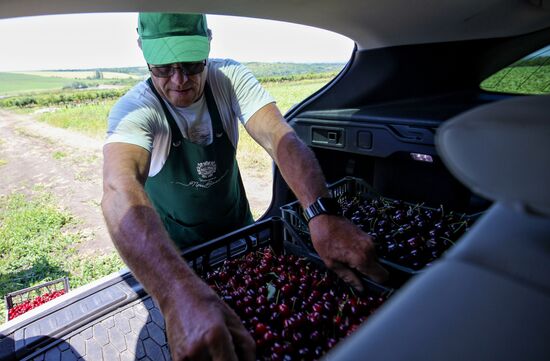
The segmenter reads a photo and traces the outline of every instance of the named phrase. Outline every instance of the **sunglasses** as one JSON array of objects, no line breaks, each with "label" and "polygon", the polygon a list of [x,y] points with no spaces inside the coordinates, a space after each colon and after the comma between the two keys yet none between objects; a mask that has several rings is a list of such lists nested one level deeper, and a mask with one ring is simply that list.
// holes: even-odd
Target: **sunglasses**
[{"label": "sunglasses", "polygon": [[166,78],[170,77],[175,74],[176,70],[179,69],[183,74],[188,76],[195,75],[201,73],[204,69],[206,64],[206,60],[200,62],[185,62],[162,65],[154,66],[156,65],[148,65],[149,70],[154,76],[162,78]]}]

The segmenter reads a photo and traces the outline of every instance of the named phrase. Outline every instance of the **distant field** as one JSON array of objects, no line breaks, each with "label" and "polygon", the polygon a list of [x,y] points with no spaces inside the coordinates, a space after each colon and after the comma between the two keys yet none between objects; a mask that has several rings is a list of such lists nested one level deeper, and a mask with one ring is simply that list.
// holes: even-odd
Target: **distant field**
[{"label": "distant field", "polygon": [[[27,95],[34,92],[57,91],[66,88],[96,87],[100,85],[121,85],[129,86],[148,75],[147,67],[129,67],[127,68],[107,68],[76,70],[35,71],[17,72],[10,73],[0,72],[0,97],[19,95]],[[300,64],[296,63],[244,63],[260,80],[273,81],[281,81],[310,79],[324,77],[328,74],[332,77],[343,68],[344,64],[331,63]]]},{"label": "distant field", "polygon": [[61,78],[51,78],[40,76],[24,74],[8,73],[0,73],[0,95],[8,95],[32,91],[39,91],[53,89],[60,89],[72,82],[70,80]]},{"label": "distant field", "polygon": [[[17,72],[14,74],[19,74],[34,75],[44,77],[60,78],[75,79],[93,79],[97,72],[93,71],[32,71],[30,72]],[[101,72],[103,79],[140,79],[137,75],[130,74],[117,72]]]},{"label": "distant field", "polygon": [[129,84],[139,80],[139,76],[113,72],[102,72],[104,78],[100,79],[91,79],[96,73],[92,71],[87,72],[38,72],[10,73],[0,72],[0,97],[11,96],[21,94],[26,94],[36,92],[59,90],[66,88],[73,88],[82,86],[93,87],[104,85]]}]

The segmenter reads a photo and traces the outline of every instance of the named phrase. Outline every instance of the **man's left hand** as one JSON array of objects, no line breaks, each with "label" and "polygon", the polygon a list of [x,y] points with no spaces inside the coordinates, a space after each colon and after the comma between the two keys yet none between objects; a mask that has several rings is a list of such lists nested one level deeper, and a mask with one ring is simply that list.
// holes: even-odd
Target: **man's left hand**
[{"label": "man's left hand", "polygon": [[320,215],[313,218],[309,223],[310,231],[314,247],[328,268],[332,269],[335,272],[345,281],[353,286],[360,291],[363,291],[363,286],[360,279],[355,271],[362,273],[374,281],[380,283],[386,281],[388,277],[388,273],[377,261],[373,239],[350,221],[344,217],[329,215]]}]

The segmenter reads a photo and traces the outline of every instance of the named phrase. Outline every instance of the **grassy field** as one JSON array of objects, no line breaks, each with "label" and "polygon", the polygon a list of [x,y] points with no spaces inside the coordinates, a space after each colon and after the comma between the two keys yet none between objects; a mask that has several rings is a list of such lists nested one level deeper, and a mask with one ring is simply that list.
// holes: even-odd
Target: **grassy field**
[{"label": "grassy field", "polygon": [[[106,73],[102,72],[101,75],[108,75],[98,79],[93,78],[95,73],[91,72],[40,72],[10,73],[0,72],[0,98],[2,97],[43,92],[59,91],[68,88],[98,87],[106,85],[109,86],[123,84],[128,84],[128,82],[136,82],[139,77],[135,75],[124,74],[112,72]],[[91,75],[88,77],[82,77],[86,74]]]},{"label": "grassy field", "polygon": [[9,95],[18,94],[23,92],[40,91],[52,89],[60,89],[69,84],[68,79],[61,78],[45,77],[34,75],[10,73],[0,73],[0,94]]},{"label": "grassy field", "polygon": [[525,65],[519,66],[509,67],[501,70],[481,83],[481,88],[485,90],[508,93],[525,94],[544,94],[550,92],[550,65]]},{"label": "grassy field", "polygon": [[70,106],[65,108],[61,108],[51,112],[45,112],[34,116],[39,120],[60,128],[74,130],[98,139],[104,138],[108,113],[110,109],[116,100],[109,100],[96,104],[91,104],[80,106]]},{"label": "grassy field", "polygon": [[[75,248],[78,243],[85,240],[84,236],[73,230],[78,221],[71,215],[57,206],[58,202],[52,195],[39,188],[35,189],[27,195],[17,193],[0,197],[0,297],[11,292],[65,276],[69,277],[71,288],[81,286],[110,273],[120,270],[124,265],[116,252],[100,257],[82,257],[77,254]],[[0,302],[0,322],[5,321],[5,303]]]},{"label": "grassy field", "polygon": [[[23,74],[36,76],[57,78],[72,79],[93,79],[96,75],[96,71],[88,70],[90,71],[39,71],[19,72],[15,72],[15,74]],[[137,75],[115,72],[101,72],[102,79],[138,79],[141,77],[135,76]]]}]

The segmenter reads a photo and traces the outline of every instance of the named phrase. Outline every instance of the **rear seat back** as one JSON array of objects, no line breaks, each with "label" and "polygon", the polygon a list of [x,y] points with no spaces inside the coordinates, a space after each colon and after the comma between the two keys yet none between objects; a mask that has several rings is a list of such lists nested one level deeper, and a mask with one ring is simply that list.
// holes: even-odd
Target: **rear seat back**
[{"label": "rear seat back", "polygon": [[436,144],[439,153],[454,176],[475,192],[487,198],[523,211],[541,214],[550,218],[550,95],[543,96],[521,96],[479,107],[464,113],[445,123],[439,128],[436,139]]},{"label": "rear seat back", "polygon": [[420,275],[416,276],[394,295],[365,325],[328,355],[327,361],[362,359],[424,361],[447,360],[547,360],[550,353],[550,306],[550,180],[550,95],[513,98],[474,109],[446,122],[437,132],[438,151],[452,173],[475,192],[493,201],[493,205],[449,253]]},{"label": "rear seat back", "polygon": [[452,173],[475,192],[494,201],[495,204],[449,255],[483,266],[488,269],[516,278],[520,281],[541,288],[550,294],[550,95],[540,96],[521,96],[480,107],[460,115],[443,125],[438,131],[437,144],[439,153]]}]

